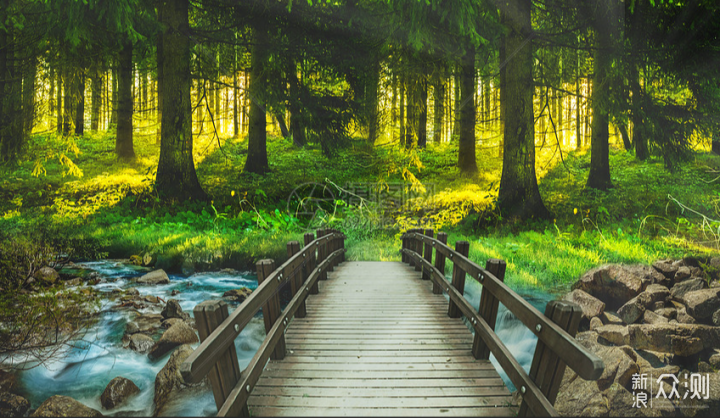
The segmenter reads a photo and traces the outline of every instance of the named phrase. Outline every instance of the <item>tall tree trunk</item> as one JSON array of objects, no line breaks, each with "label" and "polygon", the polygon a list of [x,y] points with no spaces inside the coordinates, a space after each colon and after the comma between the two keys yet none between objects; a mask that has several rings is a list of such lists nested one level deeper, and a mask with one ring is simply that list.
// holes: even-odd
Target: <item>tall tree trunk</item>
[{"label": "tall tree trunk", "polygon": [[444,76],[441,65],[435,70],[434,77],[433,92],[434,106],[433,129],[433,141],[439,144],[442,140],[442,133],[444,114],[445,91],[444,80]]},{"label": "tall tree trunk", "polygon": [[56,122],[56,133],[62,133],[63,129],[63,100],[62,96],[63,88],[63,70],[60,68],[58,68],[56,73],[57,77],[56,89],[56,105],[57,109]]},{"label": "tall tree trunk", "polygon": [[460,89],[461,83],[460,79],[461,75],[460,74],[461,72],[460,65],[456,65],[453,79],[454,81],[454,98],[453,125],[451,137],[453,141],[458,138],[460,130],[459,126],[460,114],[461,93]]},{"label": "tall tree trunk", "polygon": [[[214,101],[215,107],[214,111],[215,125],[215,130],[218,127],[222,127],[221,118],[221,107],[220,92],[221,86],[217,83],[213,83]],[[220,80],[220,64],[219,45],[216,53],[215,62],[216,68],[215,75],[216,80]]]},{"label": "tall tree trunk", "polygon": [[190,60],[191,62],[188,12],[189,0],[165,0],[159,4],[166,29],[162,34],[163,50],[163,61],[158,64],[163,66],[164,81],[162,94],[163,98],[161,144],[156,179],[156,189],[162,198],[168,200],[182,201],[190,199],[207,199],[206,195],[199,183],[194,166],[193,155],[191,85]]},{"label": "tall tree trunk", "polygon": [[602,190],[606,190],[612,187],[609,160],[609,111],[611,100],[611,89],[617,88],[611,76],[613,62],[612,51],[617,24],[614,9],[615,0],[608,1],[598,0],[594,14],[596,18],[594,27],[595,39],[593,78],[593,90],[591,98],[591,103],[593,115],[591,130],[591,157],[590,170],[587,182],[587,187]]},{"label": "tall tree trunk", "polygon": [[369,67],[369,73],[368,80],[366,84],[366,90],[365,97],[367,109],[368,125],[368,142],[373,145],[376,140],[378,135],[379,116],[378,113],[378,100],[380,77],[380,62],[375,57]]},{"label": "tall tree trunk", "polygon": [[[10,120],[9,112],[7,112],[9,103],[7,99],[6,88],[8,77],[9,56],[8,52],[9,48],[10,37],[7,32],[8,29],[2,28],[0,31],[0,160],[5,161],[9,156],[5,156],[5,141],[9,139],[6,130]],[[0,0],[0,21],[5,21],[9,0]]]},{"label": "tall tree trunk", "polygon": [[238,93],[239,95],[238,80],[238,66],[237,47],[233,47],[234,52],[233,71],[233,137],[238,139],[240,135],[239,116],[238,107],[239,106]]},{"label": "tall tree trunk", "polygon": [[249,92],[249,73],[246,67],[243,72],[243,82],[244,92],[242,96],[242,103],[241,107],[242,119],[242,132],[247,134],[249,127],[249,112],[247,104],[248,100]]},{"label": "tall tree trunk", "polygon": [[399,129],[398,142],[401,147],[405,144],[406,127],[405,113],[406,89],[405,82],[406,78],[406,74],[402,72],[399,77],[399,118]]},{"label": "tall tree trunk", "polygon": [[633,137],[632,139],[634,144],[636,159],[643,161],[649,157],[649,152],[647,140],[644,130],[644,125],[643,121],[644,117],[643,104],[644,94],[639,82],[639,72],[635,63],[631,63],[629,75],[632,93],[633,93],[631,111],[631,117]]},{"label": "tall tree trunk", "polygon": [[576,57],[577,61],[575,79],[575,86],[576,98],[575,96],[576,104],[575,108],[576,136],[576,148],[582,148],[582,139],[581,130],[582,122],[580,113],[582,100],[582,96],[580,80],[580,53],[579,48],[576,52]]},{"label": "tall tree trunk", "polygon": [[410,149],[414,143],[414,139],[417,133],[416,131],[417,127],[416,119],[417,99],[417,94],[415,74],[408,74],[406,80],[406,93],[407,97],[406,108],[406,118],[405,141],[405,148]]},{"label": "tall tree trunk", "polygon": [[627,129],[626,123],[621,121],[618,121],[616,125],[617,129],[620,131],[624,146],[626,150],[626,151],[630,151],[633,147],[633,145],[629,137]]},{"label": "tall tree trunk", "polygon": [[113,81],[112,86],[112,92],[111,103],[112,107],[111,120],[110,124],[114,126],[118,125],[117,124],[118,112],[118,71],[117,66],[118,68],[117,60],[113,59],[112,77]]},{"label": "tall tree trunk", "polygon": [[83,135],[84,131],[84,124],[85,102],[85,78],[84,69],[80,69],[77,73],[76,95],[77,99],[76,100],[77,102],[75,116],[75,135]]},{"label": "tall tree trunk", "polygon": [[269,171],[266,143],[266,116],[265,111],[266,89],[268,85],[266,66],[269,56],[269,34],[264,22],[258,22],[254,29],[254,41],[251,54],[251,71],[248,89],[250,101],[248,136],[248,151],[244,171],[249,172],[263,174]]},{"label": "tall tree trunk", "polygon": [[477,167],[475,151],[475,116],[476,116],[474,95],[476,90],[474,77],[475,69],[475,50],[474,46],[468,46],[461,63],[460,74],[461,102],[458,109],[460,113],[459,120],[459,138],[458,165],[462,173],[469,174],[473,174],[478,171]]},{"label": "tall tree trunk", "polygon": [[504,217],[537,218],[549,218],[550,214],[543,202],[538,189],[535,167],[534,121],[533,102],[534,84],[532,75],[534,46],[533,41],[526,41],[532,37],[531,12],[531,2],[527,0],[513,0],[500,7],[501,22],[510,29],[504,36],[504,51],[517,51],[506,59],[506,64],[500,71],[500,97],[506,117],[504,123],[504,142],[503,165],[498,198],[498,205]]},{"label": "tall tree trunk", "polygon": [[62,129],[63,135],[70,135],[74,130],[75,117],[77,109],[77,99],[76,94],[77,90],[78,78],[77,70],[73,67],[69,68],[66,67],[65,72],[65,76],[63,104],[64,109],[63,114],[63,127]]},{"label": "tall tree trunk", "polygon": [[391,83],[392,87],[391,110],[391,136],[394,136],[395,128],[397,121],[397,106],[398,84],[398,80],[397,75],[395,70],[393,70]]},{"label": "tall tree trunk", "polygon": [[427,143],[427,123],[428,115],[427,106],[428,92],[426,75],[424,69],[424,64],[422,64],[422,71],[418,78],[416,86],[417,90],[417,129],[416,127],[417,135],[417,144],[419,148],[425,148]]},{"label": "tall tree trunk", "polygon": [[296,147],[301,147],[306,144],[305,131],[302,116],[302,104],[300,96],[300,82],[297,76],[297,68],[295,62],[292,58],[289,57],[286,71],[286,75],[290,89],[289,109],[290,111],[290,128],[293,138],[293,142]]},{"label": "tall tree trunk", "polygon": [[48,77],[50,82],[48,99],[49,113],[49,117],[52,117],[53,113],[55,113],[55,83],[56,79],[54,67],[49,67],[49,72]]},{"label": "tall tree trunk", "polygon": [[[163,99],[163,87],[164,77],[163,70],[164,66],[163,35],[158,33],[156,43],[156,54],[157,76],[157,81],[156,85],[157,89],[157,98],[156,107],[157,105],[156,118],[157,127],[156,134],[156,144],[161,144],[161,129],[162,121]],[[163,22],[162,7],[157,7],[157,17],[158,23],[162,24]],[[159,0],[158,3],[160,3],[165,0]]]},{"label": "tall tree trunk", "polygon": [[26,140],[31,135],[34,125],[36,113],[35,104],[35,90],[37,71],[37,57],[31,56],[28,60],[28,68],[23,81],[23,138]]},{"label": "tall tree trunk", "polygon": [[91,68],[91,87],[92,91],[91,102],[91,122],[90,127],[91,131],[98,131],[100,119],[102,90],[102,73],[98,64],[95,62]]},{"label": "tall tree trunk", "polygon": [[711,152],[717,155],[720,155],[720,133],[716,131],[713,131],[711,135],[712,136],[711,143]]},{"label": "tall tree trunk", "polygon": [[131,41],[127,40],[120,52],[119,57],[118,82],[119,86],[118,91],[118,112],[117,129],[115,150],[118,158],[123,159],[134,159],[135,155],[133,143],[133,126],[132,122],[133,110],[133,97],[131,87],[133,83],[133,64],[132,59],[133,49]]},{"label": "tall tree trunk", "polygon": [[283,113],[278,111],[279,112],[274,112],[274,117],[275,117],[281,132],[281,134],[283,138],[287,138],[290,136],[290,132],[287,125],[285,121],[285,118]]},{"label": "tall tree trunk", "polygon": [[140,83],[141,90],[140,107],[144,118],[146,117],[144,114],[148,108],[148,85],[147,70],[144,64],[142,69],[139,69]]}]

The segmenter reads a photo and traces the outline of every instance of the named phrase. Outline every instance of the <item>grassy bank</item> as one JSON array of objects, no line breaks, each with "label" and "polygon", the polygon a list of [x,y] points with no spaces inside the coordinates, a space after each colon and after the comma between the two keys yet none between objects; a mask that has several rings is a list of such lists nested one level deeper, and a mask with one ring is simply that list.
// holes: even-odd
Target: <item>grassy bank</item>
[{"label": "grassy bank", "polygon": [[244,139],[224,139],[220,148],[212,138],[200,137],[195,145],[198,176],[213,202],[164,205],[151,189],[160,148],[152,135],[137,135],[136,144],[137,160],[129,164],[114,158],[114,138],[104,134],[92,134],[71,140],[37,134],[30,143],[28,160],[0,168],[0,231],[6,238],[37,229],[98,244],[113,259],[149,253],[176,260],[190,259],[201,268],[253,268],[254,261],[263,258],[285,259],[287,240],[302,240],[308,219],[297,213],[287,213],[288,197],[298,185],[311,182],[326,184],[337,199],[349,182],[382,183],[410,182],[430,193],[410,202],[405,211],[394,211],[382,229],[362,221],[378,216],[378,208],[368,201],[361,209],[331,202],[326,205],[329,212],[314,221],[339,228],[347,232],[348,260],[399,260],[400,231],[424,222],[449,233],[451,244],[460,239],[471,241],[471,258],[481,263],[491,256],[508,262],[507,282],[515,287],[557,288],[566,286],[588,269],[607,262],[648,263],[659,258],[693,255],[706,256],[717,253],[718,224],[695,213],[717,219],[720,185],[711,181],[720,167],[720,158],[702,152],[673,173],[666,171],[660,160],[636,161],[632,155],[617,149],[611,150],[611,170],[615,187],[604,193],[584,189],[589,165],[588,150],[563,150],[564,163],[555,148],[538,149],[538,172],[541,194],[556,220],[508,224],[493,208],[502,167],[495,147],[478,147],[479,175],[462,177],[454,165],[458,147],[452,144],[431,145],[424,151],[403,152],[388,146],[370,148],[359,141],[329,160],[312,146],[299,150],[283,139],[271,138],[268,144],[272,173],[262,176],[242,173],[246,144]]}]

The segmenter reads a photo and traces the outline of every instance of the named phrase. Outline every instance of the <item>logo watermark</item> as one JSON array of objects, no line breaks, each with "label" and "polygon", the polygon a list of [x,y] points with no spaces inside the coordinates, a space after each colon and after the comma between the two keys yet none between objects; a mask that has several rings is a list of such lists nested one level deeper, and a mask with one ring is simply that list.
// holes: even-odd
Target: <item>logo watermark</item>
[{"label": "logo watermark", "polygon": [[[683,375],[683,381],[673,374],[661,374],[656,380],[651,374],[641,373],[634,373],[632,377],[633,408],[652,408],[653,399],[661,398],[680,401],[688,399],[707,400],[710,396],[710,374],[695,373]],[[705,408],[708,406],[702,405],[687,405],[683,406],[678,403],[677,407],[682,408]],[[682,397],[680,394],[679,387],[684,388]]]}]

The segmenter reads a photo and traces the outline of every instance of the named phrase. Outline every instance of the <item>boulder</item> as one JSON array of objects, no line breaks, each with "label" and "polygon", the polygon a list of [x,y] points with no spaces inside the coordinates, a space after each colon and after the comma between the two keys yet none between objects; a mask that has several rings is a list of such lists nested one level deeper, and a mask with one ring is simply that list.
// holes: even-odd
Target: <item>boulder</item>
[{"label": "boulder", "polygon": [[611,264],[598,267],[587,272],[572,286],[573,290],[578,289],[582,290],[604,302],[607,309],[615,310],[640,293],[650,284],[665,280],[664,276],[648,266],[644,265],[625,265]]},{"label": "boulder", "polygon": [[677,309],[673,307],[665,307],[667,308],[658,309],[654,311],[655,313],[664,317],[668,319],[668,320],[673,319],[675,319],[677,314]]},{"label": "boulder", "polygon": [[678,283],[690,278],[692,273],[690,268],[686,266],[683,266],[679,267],[672,280],[676,283]]},{"label": "boulder", "polygon": [[185,344],[191,344],[199,341],[197,336],[192,328],[184,322],[177,322],[165,331],[160,339],[152,347],[148,355],[152,359],[158,359],[176,347]]},{"label": "boulder", "polygon": [[595,330],[598,328],[603,326],[603,324],[602,320],[598,317],[594,317],[590,319],[589,328],[591,330]]},{"label": "boulder", "polygon": [[125,289],[125,294],[128,295],[139,295],[140,293],[138,289],[133,287]]},{"label": "boulder", "polygon": [[[144,333],[148,333],[153,332],[158,329],[161,325],[163,319],[162,315],[158,314],[145,314],[143,315],[138,315],[137,317],[127,324],[127,328],[126,329],[128,333],[135,333],[139,332]],[[132,330],[133,332],[129,332]]]},{"label": "boulder", "polygon": [[582,310],[582,315],[584,319],[589,320],[594,317],[597,317],[603,313],[605,308],[605,303],[594,297],[581,289],[576,289],[566,295],[563,299],[578,304]]},{"label": "boulder", "polygon": [[150,337],[144,334],[137,333],[130,336],[129,348],[135,351],[140,353],[144,353],[150,350],[154,344],[154,340]]},{"label": "boulder", "polygon": [[171,327],[173,325],[179,322],[186,322],[182,319],[178,318],[170,318],[163,321],[161,326],[163,327],[161,328],[167,329]]},{"label": "boulder", "polygon": [[18,395],[7,392],[2,392],[0,395],[0,417],[24,417],[30,407],[30,404],[28,400]]},{"label": "boulder", "polygon": [[145,302],[152,303],[154,304],[159,303],[159,298],[155,296],[151,295],[146,295],[146,296],[142,298]]},{"label": "boulder", "polygon": [[42,268],[35,272],[34,278],[40,282],[47,285],[53,285],[58,281],[60,277],[58,272],[54,268],[47,266],[42,267]]},{"label": "boulder", "polygon": [[718,295],[720,292],[720,288],[709,288],[687,292],[683,297],[683,302],[687,307],[687,313],[696,319],[700,319],[709,318],[720,306],[720,299]]},{"label": "boulder", "polygon": [[101,395],[100,398],[101,405],[106,409],[112,409],[124,403],[130,397],[140,392],[140,390],[135,383],[130,380],[120,376],[118,376],[111,380]]},{"label": "boulder", "polygon": [[635,322],[642,317],[646,309],[637,296],[626,303],[617,310],[617,314],[622,320],[626,324],[631,324]]},{"label": "boulder", "polygon": [[177,348],[171,355],[168,361],[156,376],[154,390],[154,402],[156,407],[155,416],[162,416],[162,410],[170,398],[177,395],[177,393],[192,387],[197,387],[201,385],[207,385],[207,378],[200,383],[196,384],[189,384],[184,381],[180,372],[180,366],[193,351],[191,345],[185,344]]},{"label": "boulder", "polygon": [[169,284],[170,280],[168,276],[164,270],[160,269],[148,273],[140,277],[137,281],[139,283],[155,285],[162,284]]},{"label": "boulder", "polygon": [[676,312],[676,319],[678,323],[685,324],[694,324],[698,322],[693,317],[688,314],[687,313],[685,306],[678,308]]},{"label": "boulder", "polygon": [[679,269],[679,266],[678,266],[666,261],[658,260],[652,264],[652,267],[659,272],[669,279],[673,279],[675,275]]},{"label": "boulder", "polygon": [[712,317],[712,321],[713,325],[718,326],[720,326],[720,309],[719,309],[713,313]]},{"label": "boulder", "polygon": [[243,288],[229,290],[223,293],[223,297],[227,298],[234,301],[242,303],[247,297],[249,297],[252,292],[252,290],[246,287],[241,287]]},{"label": "boulder", "polygon": [[659,323],[657,324],[634,324],[628,326],[629,340],[629,345],[636,349],[649,350],[673,354],[685,357],[696,354],[703,350],[717,347],[720,342],[720,328],[705,325],[691,324],[683,324]]},{"label": "boulder", "polygon": [[11,392],[13,388],[17,382],[17,374],[0,369],[0,392]]},{"label": "boulder", "polygon": [[648,310],[646,310],[643,315],[643,323],[650,324],[664,323],[668,323],[669,319],[652,311]]},{"label": "boulder", "polygon": [[171,296],[175,296],[181,293],[179,290],[176,289],[172,290],[171,295]]},{"label": "boulder", "polygon": [[662,302],[664,307],[665,301],[669,299],[670,293],[669,289],[665,286],[660,284],[650,284],[644,291],[639,294],[637,298],[644,308],[649,308],[653,306],[658,302]]},{"label": "boulder", "polygon": [[629,342],[629,337],[628,328],[623,325],[605,325],[596,329],[597,335],[616,345],[627,345]]},{"label": "boulder", "polygon": [[140,256],[138,255],[131,255],[129,260],[131,264],[140,266],[141,264],[142,266],[142,260]]},{"label": "boulder", "polygon": [[616,315],[616,314],[611,312],[605,311],[600,317],[600,318],[605,325],[611,324],[612,325],[623,325],[623,322],[621,318]]},{"label": "boulder", "polygon": [[169,299],[166,304],[161,313],[162,317],[166,319],[172,318],[189,319],[189,314],[185,313],[180,305],[179,301],[175,299]]},{"label": "boulder", "polygon": [[77,277],[70,279],[65,281],[65,285],[68,286],[79,286],[81,283],[81,278]]},{"label": "boulder", "polygon": [[153,254],[149,253],[145,253],[142,257],[142,265],[148,267],[146,266],[151,266],[155,263],[156,259],[156,258]]},{"label": "boulder", "polygon": [[61,395],[54,395],[40,405],[31,416],[36,417],[103,417],[102,413],[81,403],[73,398]]},{"label": "boulder", "polygon": [[670,291],[670,296],[672,300],[678,301],[682,301],[684,295],[689,292],[703,289],[707,287],[706,281],[701,278],[691,278],[693,279],[686,280],[680,283],[675,284]]}]

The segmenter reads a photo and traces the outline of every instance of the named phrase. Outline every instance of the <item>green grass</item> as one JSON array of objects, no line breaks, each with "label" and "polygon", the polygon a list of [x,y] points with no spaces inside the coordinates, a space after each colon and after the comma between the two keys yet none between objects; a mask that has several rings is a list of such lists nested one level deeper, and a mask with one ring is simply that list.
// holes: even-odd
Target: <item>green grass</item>
[{"label": "green grass", "polygon": [[241,173],[247,145],[244,139],[222,138],[222,149],[211,136],[200,136],[195,143],[195,158],[199,180],[212,199],[212,203],[186,203],[169,206],[158,200],[152,189],[159,148],[151,134],[136,135],[136,162],[118,162],[114,155],[114,137],[97,132],[72,141],[46,135],[36,135],[29,144],[28,159],[15,166],[0,166],[0,232],[10,236],[44,228],[68,237],[96,241],[113,258],[148,252],[189,259],[206,268],[232,267],[251,270],[256,259],[272,258],[281,263],[286,257],[286,241],[303,239],[303,221],[286,212],[286,199],[299,184],[313,182],[341,185],[351,182],[413,182],[435,192],[430,200],[411,202],[411,210],[394,214],[388,228],[378,229],[357,222],[378,215],[372,206],[361,209],[340,205],[324,218],[326,224],[347,231],[348,260],[399,260],[400,232],[428,220],[436,228],[448,232],[450,244],[461,239],[471,242],[470,257],[481,265],[488,258],[503,258],[508,264],[506,281],[513,287],[565,288],[587,269],[608,262],[649,263],[657,258],[717,254],[717,223],[702,224],[702,218],[688,210],[683,211],[677,202],[711,218],[718,218],[719,182],[709,182],[720,167],[720,157],[701,153],[672,173],[665,170],[660,160],[639,162],[623,150],[611,149],[611,169],[614,188],[604,193],[584,189],[589,165],[588,150],[565,150],[565,165],[551,147],[539,148],[537,168],[541,194],[556,220],[507,224],[493,209],[503,162],[491,144],[478,148],[478,165],[482,171],[474,176],[460,176],[455,165],[457,150],[456,144],[430,144],[427,150],[404,152],[390,146],[370,147],[358,140],[329,160],[312,146],[297,151],[290,142],[270,136],[268,147],[272,172],[267,177]]}]

